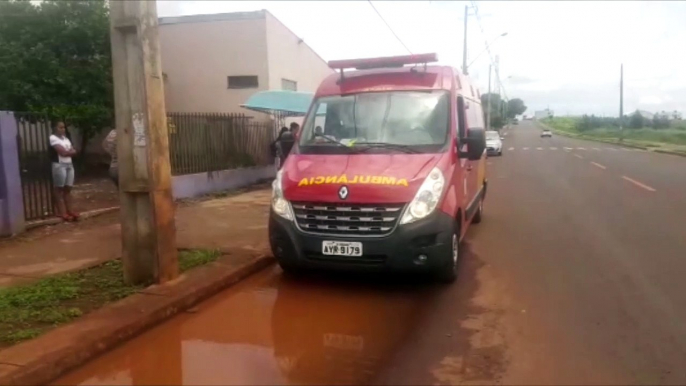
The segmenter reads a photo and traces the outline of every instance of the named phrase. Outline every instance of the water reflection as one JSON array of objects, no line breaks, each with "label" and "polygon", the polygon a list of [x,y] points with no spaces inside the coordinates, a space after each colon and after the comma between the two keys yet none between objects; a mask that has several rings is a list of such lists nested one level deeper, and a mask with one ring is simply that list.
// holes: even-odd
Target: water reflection
[{"label": "water reflection", "polygon": [[431,289],[424,283],[398,284],[402,281],[363,278],[359,280],[338,279],[327,276],[287,279],[276,268],[262,273],[200,305],[196,314],[185,313],[124,344],[58,380],[55,384],[119,385],[219,384],[359,384],[368,382],[385,360],[389,358],[413,327],[424,303],[422,299]]}]

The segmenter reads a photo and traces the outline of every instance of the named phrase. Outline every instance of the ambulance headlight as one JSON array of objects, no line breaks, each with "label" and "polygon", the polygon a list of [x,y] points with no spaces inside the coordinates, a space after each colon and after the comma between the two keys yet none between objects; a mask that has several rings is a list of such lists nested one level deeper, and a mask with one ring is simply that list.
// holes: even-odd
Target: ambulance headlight
[{"label": "ambulance headlight", "polygon": [[282,179],[283,170],[277,171],[276,177],[272,184],[272,194],[271,205],[274,212],[278,215],[288,220],[293,220],[293,215],[290,204],[283,196]]},{"label": "ambulance headlight", "polygon": [[432,213],[436,208],[440,200],[445,184],[445,179],[442,173],[438,168],[434,168],[429,174],[418,190],[415,196],[406,209],[401,220],[400,224],[407,224],[426,217]]}]

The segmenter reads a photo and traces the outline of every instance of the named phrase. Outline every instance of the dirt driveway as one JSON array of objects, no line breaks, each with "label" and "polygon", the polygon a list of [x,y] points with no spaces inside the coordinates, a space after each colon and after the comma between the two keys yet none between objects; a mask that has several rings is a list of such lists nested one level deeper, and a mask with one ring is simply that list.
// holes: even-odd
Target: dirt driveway
[{"label": "dirt driveway", "polygon": [[[83,268],[101,263],[121,256],[120,226],[117,212],[108,215],[74,224],[63,224],[34,230],[14,239],[0,241],[0,286],[6,286],[37,279],[44,276]],[[268,252],[267,231],[270,191],[264,188],[230,196],[207,200],[181,203],[176,206],[177,247],[185,248],[219,249],[226,253],[245,253],[257,255]]]}]

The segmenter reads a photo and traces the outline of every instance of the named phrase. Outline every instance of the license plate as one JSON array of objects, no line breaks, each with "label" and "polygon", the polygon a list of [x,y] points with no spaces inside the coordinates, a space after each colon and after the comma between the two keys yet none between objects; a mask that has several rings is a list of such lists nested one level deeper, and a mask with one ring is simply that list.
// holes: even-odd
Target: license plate
[{"label": "license plate", "polygon": [[324,334],[323,343],[325,347],[328,347],[345,350],[361,351],[364,347],[364,341],[363,337],[359,336],[347,335],[339,334],[328,333]]},{"label": "license plate", "polygon": [[330,241],[323,241],[322,250],[323,255],[353,256],[362,256],[362,242],[352,242]]}]

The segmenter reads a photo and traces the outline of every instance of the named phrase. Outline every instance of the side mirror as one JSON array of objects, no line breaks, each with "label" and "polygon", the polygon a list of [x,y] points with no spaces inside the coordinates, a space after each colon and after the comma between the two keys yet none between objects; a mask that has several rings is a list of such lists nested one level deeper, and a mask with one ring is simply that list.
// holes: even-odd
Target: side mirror
[{"label": "side mirror", "polygon": [[[466,138],[460,138],[458,145],[458,154],[460,158],[465,158],[469,160],[480,160],[486,148],[486,142],[485,131],[482,129],[470,129],[468,133]],[[467,152],[460,152],[460,144],[467,144]]]}]

